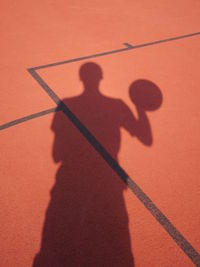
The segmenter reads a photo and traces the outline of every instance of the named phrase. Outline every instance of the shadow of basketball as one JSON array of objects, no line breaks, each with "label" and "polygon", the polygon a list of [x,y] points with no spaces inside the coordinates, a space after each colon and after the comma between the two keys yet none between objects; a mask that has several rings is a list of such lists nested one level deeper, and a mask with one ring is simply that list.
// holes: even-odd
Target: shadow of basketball
[{"label": "shadow of basketball", "polygon": [[160,91],[159,87],[152,82],[151,81],[140,79],[142,80],[137,80],[132,83],[129,89],[129,95],[132,101],[136,106],[137,107],[144,110],[145,111],[154,111],[158,109],[161,105],[163,100],[161,91]]}]

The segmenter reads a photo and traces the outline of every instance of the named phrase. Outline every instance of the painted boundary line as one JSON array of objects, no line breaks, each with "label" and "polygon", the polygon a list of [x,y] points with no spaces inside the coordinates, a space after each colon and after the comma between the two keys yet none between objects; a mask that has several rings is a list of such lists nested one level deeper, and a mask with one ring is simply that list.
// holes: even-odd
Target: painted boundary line
[{"label": "painted boundary line", "polygon": [[38,83],[49,96],[57,105],[59,109],[63,111],[63,112],[73,124],[85,138],[102,157],[106,162],[121,179],[129,188],[133,193],[142,203],[146,208],[165,230],[182,250],[191,260],[196,266],[200,267],[200,255],[178,230],[162,212],[143,191],[128,175],[125,171],[112,157],[107,151],[99,142],[95,137],[72,112],[60,99],[55,93],[48,85],[40,76],[36,71],[37,70],[65,64],[107,55],[112,54],[143,47],[166,42],[174,41],[179,39],[188,38],[196,35],[200,35],[200,32],[186,35],[152,42],[135,46],[128,43],[123,44],[127,47],[120,49],[106,52],[99,54],[78,58],[40,66],[27,69],[30,74]]},{"label": "painted boundary line", "polygon": [[164,43],[166,43],[179,40],[182,39],[189,38],[200,35],[200,32],[196,32],[190,34],[178,36],[171,38],[154,41],[142,44],[139,44],[134,46],[128,43],[124,43],[125,48],[118,49],[104,52],[102,53],[95,54],[72,59],[48,64],[34,67],[33,68],[29,68],[29,70],[33,69],[36,70],[53,67],[65,64],[67,64],[79,61],[95,58],[113,54],[119,53],[131,50],[145,47],[159,44]]},{"label": "painted boundary line", "polygon": [[49,109],[36,113],[23,117],[19,119],[17,119],[13,121],[6,123],[2,125],[0,125],[0,131],[4,130],[5,129],[9,128],[18,124],[23,123],[30,120],[43,116],[44,116],[50,113],[56,112],[59,109],[55,108],[50,108],[52,109]]}]

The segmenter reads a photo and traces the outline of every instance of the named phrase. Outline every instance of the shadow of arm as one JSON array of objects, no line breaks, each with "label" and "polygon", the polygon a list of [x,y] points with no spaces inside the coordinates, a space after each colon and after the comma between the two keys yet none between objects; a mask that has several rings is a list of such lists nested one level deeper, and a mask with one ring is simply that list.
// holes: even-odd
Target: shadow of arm
[{"label": "shadow of arm", "polygon": [[151,146],[153,142],[152,133],[149,121],[147,117],[146,112],[142,109],[136,106],[138,115],[138,119],[136,119],[132,113],[129,108],[124,105],[122,113],[123,113],[122,120],[122,127],[126,129],[132,136],[136,136],[140,142],[147,146]]}]

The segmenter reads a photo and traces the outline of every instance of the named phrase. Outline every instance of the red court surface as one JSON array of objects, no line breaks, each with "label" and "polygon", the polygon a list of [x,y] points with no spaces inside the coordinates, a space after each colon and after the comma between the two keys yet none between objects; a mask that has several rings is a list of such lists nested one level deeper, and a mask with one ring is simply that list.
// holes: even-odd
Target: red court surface
[{"label": "red court surface", "polygon": [[200,181],[199,177],[200,139],[199,87],[200,83],[200,5],[199,1],[137,1],[70,1],[23,1],[18,2],[6,1],[1,8],[1,82],[0,131],[1,159],[0,176],[1,180],[0,197],[1,208],[0,215],[0,267],[16,267],[109,266],[130,266],[141,267],[152,266],[177,267],[200,266]]}]

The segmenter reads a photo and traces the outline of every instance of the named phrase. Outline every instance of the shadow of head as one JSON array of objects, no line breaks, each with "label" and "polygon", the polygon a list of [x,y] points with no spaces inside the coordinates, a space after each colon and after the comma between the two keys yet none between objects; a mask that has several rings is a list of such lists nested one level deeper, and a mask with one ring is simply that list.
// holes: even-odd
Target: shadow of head
[{"label": "shadow of head", "polygon": [[139,79],[141,80],[137,80],[132,83],[129,89],[129,95],[132,101],[136,106],[136,107],[141,109],[145,111],[154,111],[158,109],[162,105],[163,99],[162,94],[158,86],[152,82],[147,80]]},{"label": "shadow of head", "polygon": [[83,83],[85,88],[94,89],[98,89],[98,85],[99,85],[101,79],[103,79],[103,73],[101,67],[97,64],[92,62],[88,62],[84,64],[80,67],[79,73],[80,79]]}]

